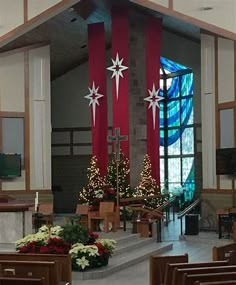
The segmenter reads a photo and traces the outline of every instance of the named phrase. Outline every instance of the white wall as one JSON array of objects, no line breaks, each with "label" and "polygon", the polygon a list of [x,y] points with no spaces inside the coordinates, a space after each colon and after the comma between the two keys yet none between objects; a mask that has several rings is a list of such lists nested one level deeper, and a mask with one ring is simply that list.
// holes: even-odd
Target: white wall
[{"label": "white wall", "polygon": [[[51,85],[52,87],[52,124],[53,128],[59,128],[82,127],[87,127],[91,125],[90,107],[88,105],[89,101],[83,97],[89,93],[88,87],[89,85],[88,64],[87,62],[69,72],[53,81]],[[107,87],[108,105],[111,106],[111,81],[110,77],[111,73],[107,71]],[[107,66],[111,65],[110,64],[110,52],[107,52]],[[111,112],[109,112],[108,125],[112,124]]]},{"label": "white wall", "polygon": [[43,47],[31,50],[29,54],[29,69],[30,75],[29,79],[30,85],[29,84],[30,102],[30,179],[30,189],[51,189],[51,110],[50,87],[50,50],[49,46]]},{"label": "white wall", "polygon": [[46,10],[60,2],[62,1],[60,0],[39,0],[41,1],[35,0],[28,0],[28,20],[36,16]]},{"label": "white wall", "polygon": [[[27,67],[26,56],[23,52],[8,54],[1,54],[0,59],[0,111],[6,112],[8,117],[14,117],[16,112],[20,113],[23,118],[26,114],[25,103],[25,99],[29,92],[30,104],[29,108],[30,132],[30,137],[27,138],[23,131],[22,136],[30,142],[30,190],[51,189],[51,118],[50,95],[50,51],[49,46],[39,48],[29,51],[29,78],[25,78]],[[26,190],[26,174],[23,169],[21,177],[10,180],[6,180],[2,181],[2,190]],[[20,139],[16,133],[11,136],[20,143]]]},{"label": "white wall", "polygon": [[[205,22],[219,27],[229,31],[236,32],[236,16],[235,18],[236,10],[236,4],[235,0],[200,0],[202,1],[196,0],[187,1],[185,0],[173,0],[174,10],[197,19]],[[204,7],[212,7],[212,10],[204,10],[203,11]]]},{"label": "white wall", "polygon": [[0,0],[0,36],[2,36],[8,32],[21,25],[24,23],[24,0]]}]

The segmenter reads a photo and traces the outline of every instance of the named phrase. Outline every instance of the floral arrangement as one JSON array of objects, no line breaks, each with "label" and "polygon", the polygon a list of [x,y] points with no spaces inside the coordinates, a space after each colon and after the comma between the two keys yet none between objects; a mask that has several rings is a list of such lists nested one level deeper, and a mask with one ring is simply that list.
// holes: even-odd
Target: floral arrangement
[{"label": "floral arrangement", "polygon": [[85,229],[79,224],[69,223],[62,227],[58,226],[52,227],[42,226],[37,233],[28,235],[21,239],[16,241],[16,250],[21,253],[55,254],[71,254],[72,262],[72,269],[82,271],[107,265],[109,259],[114,251],[116,242],[111,239],[99,239],[98,235]]},{"label": "floral arrangement", "polygon": [[72,260],[72,269],[77,270],[86,270],[86,269],[104,266],[108,264],[109,256],[110,258],[115,248],[115,241],[110,239],[97,239],[95,243],[91,245],[84,245],[80,243],[78,243],[74,244],[69,252],[71,254]]}]

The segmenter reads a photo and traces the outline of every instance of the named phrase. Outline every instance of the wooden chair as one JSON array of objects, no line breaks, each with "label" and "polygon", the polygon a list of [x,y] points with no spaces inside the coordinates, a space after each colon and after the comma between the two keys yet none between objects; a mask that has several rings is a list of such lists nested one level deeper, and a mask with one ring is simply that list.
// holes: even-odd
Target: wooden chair
[{"label": "wooden chair", "polygon": [[149,263],[149,268],[150,270],[149,275],[150,281],[150,285],[160,285],[164,283],[164,279],[165,275],[166,264],[171,263],[187,263],[188,261],[188,254],[184,254],[184,255],[162,256],[150,256]]},{"label": "wooden chair", "polygon": [[34,214],[34,220],[33,224],[35,228],[36,232],[42,225],[46,224],[47,225],[53,225],[53,203],[40,203],[39,205],[38,212]]},{"label": "wooden chair", "polygon": [[104,221],[104,232],[108,232],[109,230],[109,223],[112,223],[112,230],[115,231],[117,226],[116,223],[116,217],[115,206],[114,202],[100,202],[99,207],[99,211],[94,211],[88,212],[88,227],[93,230],[93,222],[96,221]]},{"label": "wooden chair", "polygon": [[80,223],[86,228],[88,228],[88,219],[89,205],[87,204],[78,204],[76,208],[76,214],[80,216]]}]

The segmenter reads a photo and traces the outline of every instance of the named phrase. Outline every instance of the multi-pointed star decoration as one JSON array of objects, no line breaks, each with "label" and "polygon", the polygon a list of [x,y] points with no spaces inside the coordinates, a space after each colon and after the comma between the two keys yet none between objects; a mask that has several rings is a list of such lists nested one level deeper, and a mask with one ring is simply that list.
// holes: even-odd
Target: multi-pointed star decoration
[{"label": "multi-pointed star decoration", "polygon": [[95,84],[93,81],[92,88],[88,87],[90,93],[88,95],[84,96],[86,99],[90,100],[89,105],[89,106],[92,105],[93,120],[93,124],[95,127],[96,111],[96,105],[100,105],[99,104],[98,98],[99,99],[105,95],[103,95],[98,93],[99,87],[97,87],[96,89]]},{"label": "multi-pointed star decoration", "polygon": [[121,73],[129,67],[122,65],[122,63],[124,59],[122,57],[120,60],[119,55],[117,52],[116,56],[116,60],[112,59],[111,58],[113,65],[107,68],[109,70],[113,72],[111,78],[115,77],[116,83],[116,96],[118,100],[119,92],[119,80],[121,76],[123,79],[123,73]]},{"label": "multi-pointed star decoration", "polygon": [[156,114],[157,108],[161,108],[160,107],[158,102],[164,99],[164,98],[158,95],[160,89],[156,89],[154,82],[153,85],[152,90],[148,90],[149,94],[149,96],[145,98],[144,99],[144,100],[149,102],[149,104],[148,108],[152,108],[153,122],[153,128],[155,129]]}]

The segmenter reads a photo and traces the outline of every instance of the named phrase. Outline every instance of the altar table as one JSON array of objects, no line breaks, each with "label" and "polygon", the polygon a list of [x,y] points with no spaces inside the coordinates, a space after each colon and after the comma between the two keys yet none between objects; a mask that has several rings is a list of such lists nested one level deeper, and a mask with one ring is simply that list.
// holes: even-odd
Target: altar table
[{"label": "altar table", "polygon": [[32,212],[28,209],[33,206],[33,204],[20,202],[11,201],[7,203],[0,203],[0,243],[14,243],[16,240],[21,238],[28,234],[32,233]]}]

